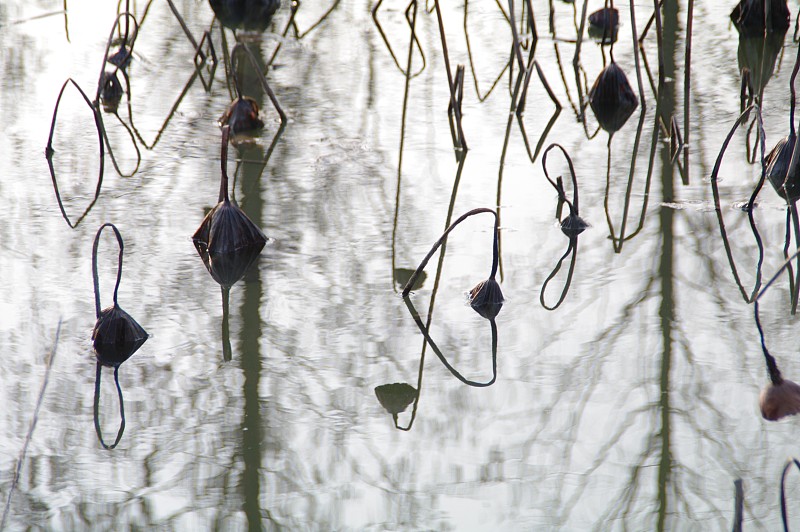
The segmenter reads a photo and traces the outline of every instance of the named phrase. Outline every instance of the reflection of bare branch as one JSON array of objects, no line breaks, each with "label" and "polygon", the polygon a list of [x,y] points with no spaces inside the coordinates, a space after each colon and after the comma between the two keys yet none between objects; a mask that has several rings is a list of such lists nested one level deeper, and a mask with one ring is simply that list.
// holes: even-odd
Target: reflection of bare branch
[{"label": "reflection of bare branch", "polygon": [[619,235],[616,234],[610,213],[609,202],[611,179],[611,138],[609,138],[608,149],[606,184],[604,203],[606,218],[609,228],[612,243],[615,253],[620,253],[625,242],[631,240],[643,229],[648,203],[651,180],[653,172],[658,135],[658,124],[654,125],[646,177],[644,187],[642,207],[637,225],[630,234],[626,234],[627,223],[635,174],[636,161],[646,111],[642,109],[633,148],[622,216]]},{"label": "reflection of bare branch", "polygon": [[[325,12],[320,18],[307,29],[301,32],[296,23],[296,18],[293,17],[291,24],[294,29],[295,36],[299,41],[309,34],[326,21],[327,17],[337,8],[341,0],[334,0],[333,4]],[[296,0],[298,9],[302,4],[301,0]]]},{"label": "reflection of bare branch", "polygon": [[[479,86],[478,78],[475,67],[473,57],[470,41],[467,22],[468,16],[468,10],[469,0],[465,0],[464,5],[464,16],[463,29],[465,37],[468,56],[475,89],[479,102],[485,101],[492,93],[502,78],[504,74],[510,65],[510,61],[506,61],[503,68],[486,93],[482,95]],[[506,20],[510,22],[507,15],[500,4],[500,0],[496,0],[497,4],[504,16]]]}]

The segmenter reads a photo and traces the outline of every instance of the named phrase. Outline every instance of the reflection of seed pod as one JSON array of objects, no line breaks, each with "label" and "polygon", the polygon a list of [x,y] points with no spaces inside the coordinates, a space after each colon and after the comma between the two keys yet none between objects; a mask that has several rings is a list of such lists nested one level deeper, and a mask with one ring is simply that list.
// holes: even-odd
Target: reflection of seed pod
[{"label": "reflection of seed pod", "polygon": [[766,172],[771,184],[782,198],[794,201],[800,198],[800,173],[796,167],[793,172],[787,175],[796,141],[796,135],[791,135],[780,140],[767,156],[765,160],[767,168]]},{"label": "reflection of seed pod", "polygon": [[274,14],[281,5],[280,0],[209,0],[210,5],[216,16],[224,26],[233,29],[242,29],[246,31],[255,31],[262,32],[268,27]]},{"label": "reflection of seed pod", "polygon": [[800,385],[794,382],[786,380],[782,380],[779,384],[770,383],[767,387],[762,390],[759,399],[761,414],[767,420],[772,421],[776,421],[784,417],[800,413]]},{"label": "reflection of seed pod", "polygon": [[380,403],[386,411],[393,415],[396,415],[404,411],[417,398],[417,390],[412,386],[406,383],[395,383],[382,385],[375,387],[375,393]]},{"label": "reflection of seed pod", "polygon": [[97,320],[92,335],[93,344],[97,357],[102,365],[114,367],[118,366],[129,358],[144,344],[148,337],[146,331],[126,312],[116,305],[103,310]]},{"label": "reflection of seed pod", "polygon": [[110,72],[105,71],[102,75],[101,80],[101,88],[100,95],[104,111],[110,113],[116,112],[119,106],[124,90],[121,83],[118,78],[116,71]]},{"label": "reflection of seed pod", "polygon": [[583,232],[590,225],[580,217],[570,213],[561,223],[561,229],[564,234],[570,237],[576,236]]},{"label": "reflection of seed pod", "polygon": [[245,131],[260,129],[265,125],[259,117],[259,107],[254,99],[246,97],[237,98],[231,103],[223,115],[219,119],[220,126],[229,125],[234,134]]},{"label": "reflection of seed pod", "polygon": [[638,105],[638,100],[624,72],[615,62],[611,62],[599,75],[592,88],[589,95],[591,107],[601,127],[610,133],[618,131],[626,122]]},{"label": "reflection of seed pod", "polygon": [[493,319],[497,316],[503,305],[504,299],[501,288],[494,278],[489,279],[481,282],[469,292],[469,299],[471,307],[482,316],[487,319]]},{"label": "reflection of seed pod", "polygon": [[750,91],[754,94],[760,94],[774,73],[778,56],[783,50],[783,44],[786,30],[776,32],[753,34],[741,33],[739,37],[738,58],[739,68],[742,72],[746,69],[749,74],[747,78],[747,84]]},{"label": "reflection of seed pod", "polygon": [[[786,0],[740,0],[731,13],[730,18],[740,33],[761,33],[765,31],[784,31],[790,27],[790,14]],[[767,4],[767,14],[766,21],[764,8]]]},{"label": "reflection of seed pod", "polygon": [[[414,274],[414,270],[403,268],[396,268],[394,271],[396,284],[401,288],[405,287],[413,275]],[[413,285],[411,286],[411,290],[418,290],[423,286],[427,276],[426,272],[422,271],[416,278]]]},{"label": "reflection of seed pod", "polygon": [[619,27],[619,14],[617,9],[613,8],[604,8],[590,14],[588,18],[589,22],[588,33],[591,38],[598,39],[607,44],[609,44],[616,41]]},{"label": "reflection of seed pod", "polygon": [[241,279],[260,253],[264,246],[263,243],[245,247],[232,253],[219,253],[209,254],[204,245],[196,242],[196,248],[207,269],[214,280],[224,287],[230,287]]}]

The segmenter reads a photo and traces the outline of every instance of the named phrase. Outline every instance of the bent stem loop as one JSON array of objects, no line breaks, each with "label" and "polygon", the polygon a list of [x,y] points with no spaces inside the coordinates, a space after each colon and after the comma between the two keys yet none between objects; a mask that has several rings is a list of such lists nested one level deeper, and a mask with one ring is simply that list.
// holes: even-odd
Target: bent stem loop
[{"label": "bent stem loop", "polygon": [[[542,165],[546,178],[556,190],[559,196],[559,201],[566,202],[570,209],[570,215],[579,216],[579,207],[578,184],[572,160],[566,150],[560,144],[554,143],[547,147],[542,156]],[[571,175],[573,190],[573,200],[571,203],[567,198],[561,180],[558,181],[558,184],[551,179],[547,170],[546,163],[548,152],[554,148],[559,148],[564,155],[567,161]]]},{"label": "bent stem loop", "polygon": [[120,233],[116,227],[110,223],[105,223],[98,230],[95,238],[93,247],[92,264],[94,289],[96,309],[96,317],[99,318],[101,313],[101,308],[99,288],[99,280],[97,264],[97,259],[100,236],[104,228],[109,227],[113,230],[117,239],[119,247],[117,277],[113,297],[113,303],[114,307],[118,307],[117,298],[118,290],[121,280],[121,276],[123,261],[124,244]]},{"label": "bent stem loop", "polygon": [[[74,229],[83,219],[88,213],[94,205],[98,198],[101,190],[104,171],[104,156],[105,152],[104,139],[101,117],[99,112],[82,89],[72,78],[68,78],[61,87],[53,113],[47,146],[45,152],[58,204],[63,217],[70,227]],[[53,162],[53,155],[55,151],[53,147],[53,141],[58,111],[64,91],[70,82],[77,89],[92,112],[99,140],[99,166],[97,184],[95,191],[94,198],[82,215],[78,218],[74,224],[70,221],[63,204],[59,190]]]},{"label": "bent stem loop", "polygon": [[495,219],[493,246],[493,259],[491,273],[489,278],[494,280],[497,272],[499,260],[498,238],[499,226],[499,220],[496,211],[488,208],[476,208],[465,213],[449,226],[433,246],[426,256],[419,265],[406,284],[401,294],[403,298],[407,297],[412,288],[415,283],[417,278],[424,269],[430,259],[441,245],[445,243],[450,232],[454,230],[456,226],[471,216],[483,213],[490,213],[494,215]]}]

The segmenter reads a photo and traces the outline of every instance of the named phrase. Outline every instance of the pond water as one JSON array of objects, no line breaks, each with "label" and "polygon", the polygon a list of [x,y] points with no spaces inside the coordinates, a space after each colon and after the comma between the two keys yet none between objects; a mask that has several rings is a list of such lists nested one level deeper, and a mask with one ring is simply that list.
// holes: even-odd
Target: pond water
[{"label": "pond water", "polygon": [[[94,115],[72,84],[65,89],[55,125],[52,159],[68,225],[59,207],[45,154],[56,98],[69,77],[94,101],[108,37],[118,13],[115,1],[29,2],[13,0],[0,4],[0,188],[6,203],[0,215],[0,265],[7,287],[0,296],[0,343],[5,353],[0,374],[0,492],[7,530],[145,529],[434,530],[634,529],[725,530],[735,525],[735,482],[741,479],[745,528],[780,529],[780,479],[786,461],[797,454],[797,417],[767,422],[759,411],[759,393],[769,382],[750,296],[776,273],[797,242],[786,243],[787,203],[766,183],[752,212],[760,244],[744,208],[761,176],[755,109],[732,138],[714,181],[711,177],[723,141],[741,113],[742,67],[759,94],[767,151],[789,131],[790,78],[798,47],[791,34],[742,40],[728,18],[734,2],[665,1],[656,25],[652,3],[635,3],[636,33],[647,32],[637,58],[629,4],[619,6],[621,25],[613,53],[639,101],[632,115],[611,138],[587,105],[589,90],[612,52],[587,36],[576,44],[584,4],[534,2],[534,33],[523,2],[424,2],[379,4],[353,0],[283,3],[264,33],[237,33],[256,58],[287,117],[284,127],[245,54],[228,70],[224,60],[236,39],[229,29],[223,36],[207,1],[183,0],[174,4],[197,42],[209,28],[215,55],[195,70],[194,48],[165,0],[130,2],[138,28],[119,113],[99,112],[107,134],[101,171]],[[232,196],[270,240],[229,294],[208,273],[191,237],[219,197],[221,116],[233,98],[234,76],[260,106],[264,129],[234,139],[229,155]],[[97,367],[91,337],[96,315],[92,269],[94,236],[104,222],[116,225],[125,243],[118,302],[150,335],[144,345],[118,369],[126,424],[117,445],[113,445],[121,421],[113,369],[104,367],[96,396]],[[465,294],[492,270],[493,216],[468,217],[435,255],[406,303],[400,295],[404,283],[450,222],[474,208],[499,209],[499,282],[507,301],[492,323],[470,308]],[[791,282],[784,272],[758,302],[766,343],[787,380],[800,378]],[[555,141],[570,154],[580,187],[580,215],[591,225],[572,243],[555,220],[558,195],[545,178],[541,154]],[[101,306],[112,304],[118,249],[112,232],[104,230],[97,249]],[[464,83],[456,92],[467,151],[451,133],[449,76]],[[798,474],[790,471],[786,486],[790,524],[800,525]],[[569,199],[573,189],[563,154],[548,151],[549,176],[563,175]],[[490,387],[467,386],[447,370],[440,356],[468,381],[487,382],[493,377],[493,341],[496,345],[496,380]],[[525,110],[517,120],[521,91],[525,85]],[[428,345],[411,309],[437,348]],[[441,20],[450,64],[443,55]],[[589,0],[588,14],[603,5]]]}]

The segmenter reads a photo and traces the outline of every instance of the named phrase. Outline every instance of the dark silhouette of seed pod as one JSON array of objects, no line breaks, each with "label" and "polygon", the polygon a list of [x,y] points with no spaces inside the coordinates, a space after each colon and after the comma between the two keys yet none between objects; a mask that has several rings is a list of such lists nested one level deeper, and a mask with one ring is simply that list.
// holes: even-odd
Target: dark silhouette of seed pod
[{"label": "dark silhouette of seed pod", "polygon": [[202,247],[204,251],[213,257],[217,254],[226,254],[235,253],[255,247],[260,251],[268,240],[261,230],[228,196],[227,155],[227,150],[230,133],[230,126],[224,126],[222,130],[222,143],[221,166],[222,173],[219,197],[219,203],[206,215],[201,224],[193,236],[193,240],[196,247]]},{"label": "dark silhouette of seed pod", "polygon": [[386,411],[394,416],[405,411],[410,404],[414,402],[417,397],[418,392],[414,387],[406,383],[394,383],[377,386],[374,391],[380,403]]},{"label": "dark silhouette of seed pod", "polygon": [[103,310],[97,320],[92,334],[93,346],[99,362],[106,366],[117,367],[133,355],[145,342],[148,338],[146,331],[125,311],[116,304]]},{"label": "dark silhouette of seed pod", "polygon": [[113,113],[117,112],[124,90],[115,71],[111,72],[106,71],[102,74],[100,82],[101,86],[100,95],[104,112]]},{"label": "dark silhouette of seed pod", "polygon": [[638,105],[638,100],[625,74],[613,60],[599,75],[589,94],[590,105],[601,127],[612,134],[620,129],[626,122]]},{"label": "dark silhouette of seed pod", "polygon": [[242,132],[255,130],[263,128],[264,124],[259,117],[259,108],[257,102],[253,99],[244,95],[243,97],[237,97],[229,106],[219,120],[220,126],[229,125],[234,134]]},{"label": "dark silhouette of seed pod", "polygon": [[560,227],[564,234],[569,237],[575,237],[582,233],[585,229],[589,227],[589,224],[583,220],[579,215],[570,214],[561,222]]},{"label": "dark silhouette of seed pod", "polygon": [[617,9],[613,8],[603,8],[590,14],[588,18],[589,22],[588,33],[593,39],[597,39],[606,44],[610,44],[617,40],[619,25],[619,13]]},{"label": "dark silhouette of seed pod", "polygon": [[247,31],[263,32],[269,25],[275,13],[281,4],[280,0],[209,0],[212,10],[223,25],[231,29],[241,29]]},{"label": "dark silhouette of seed pod", "polygon": [[796,201],[800,196],[800,173],[796,166],[792,172],[787,175],[791,161],[794,148],[796,141],[796,135],[793,134],[780,140],[767,156],[765,160],[767,167],[766,171],[768,179],[777,192],[781,197],[790,201]]},{"label": "dark silhouette of seed pod", "polygon": [[761,34],[765,32],[780,31],[786,31],[790,25],[790,14],[786,0],[740,0],[731,13],[730,18],[740,33],[746,33]]},{"label": "dark silhouette of seed pod", "polygon": [[800,413],[800,385],[792,381],[786,380],[782,380],[778,383],[771,383],[761,391],[759,402],[762,416],[767,420],[772,421],[776,421],[784,417],[794,415]]},{"label": "dark silhouette of seed pod", "polygon": [[499,313],[503,305],[504,297],[499,284],[493,277],[489,279],[481,282],[469,292],[469,298],[470,306],[483,317],[490,320],[494,319]]}]

